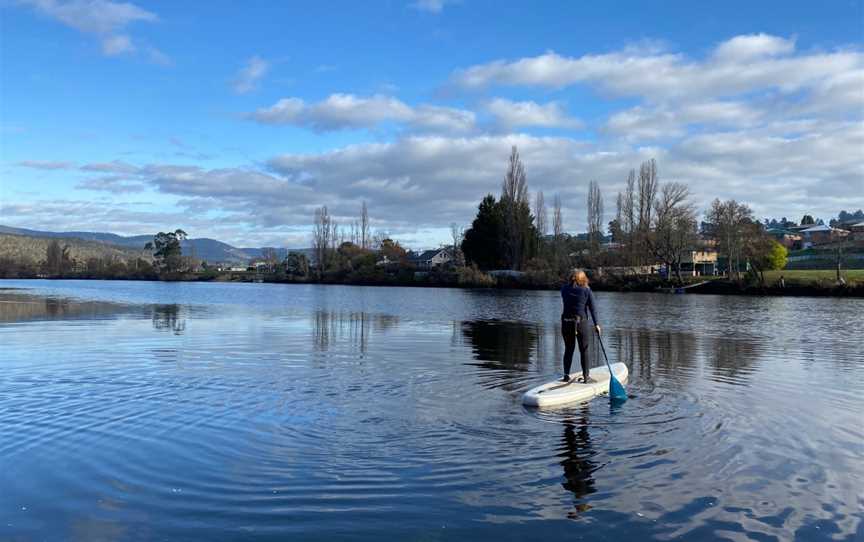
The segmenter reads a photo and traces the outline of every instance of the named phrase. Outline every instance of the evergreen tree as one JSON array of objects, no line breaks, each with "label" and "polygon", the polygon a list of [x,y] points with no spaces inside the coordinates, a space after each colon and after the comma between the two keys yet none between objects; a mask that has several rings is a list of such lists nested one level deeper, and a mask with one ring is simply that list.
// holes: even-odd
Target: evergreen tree
[{"label": "evergreen tree", "polygon": [[503,218],[500,204],[493,195],[489,193],[481,202],[478,208],[478,213],[471,226],[465,233],[461,248],[467,262],[476,264],[480,268],[485,270],[503,268],[505,264],[502,244],[503,232]]}]

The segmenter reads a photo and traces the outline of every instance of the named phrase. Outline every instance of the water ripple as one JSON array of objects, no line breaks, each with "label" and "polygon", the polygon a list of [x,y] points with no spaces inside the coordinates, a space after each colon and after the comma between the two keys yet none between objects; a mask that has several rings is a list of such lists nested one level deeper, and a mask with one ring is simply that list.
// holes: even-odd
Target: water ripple
[{"label": "water ripple", "polygon": [[[491,292],[223,285],[113,285],[51,283],[47,298],[18,290],[0,304],[0,342],[3,348],[0,397],[0,538],[92,540],[350,538],[530,539],[551,535],[591,539],[852,539],[864,536],[864,474],[860,468],[864,457],[864,357],[859,346],[861,302],[715,298],[691,296],[597,295],[609,357],[629,363],[628,403],[612,406],[606,398],[553,410],[528,410],[521,405],[522,392],[559,374],[562,349],[554,292]],[[830,309],[839,325],[824,326],[813,307]]]}]

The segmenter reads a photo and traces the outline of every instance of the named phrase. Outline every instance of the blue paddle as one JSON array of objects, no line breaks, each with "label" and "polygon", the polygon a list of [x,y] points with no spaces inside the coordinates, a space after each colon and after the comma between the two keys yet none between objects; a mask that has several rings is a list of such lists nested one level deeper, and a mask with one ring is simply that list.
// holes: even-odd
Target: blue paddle
[{"label": "blue paddle", "polygon": [[618,401],[626,401],[628,397],[625,388],[617,379],[614,375],[610,366],[600,334],[595,327],[595,329],[604,357],[607,367],[610,372],[610,385],[609,394],[611,399]]}]

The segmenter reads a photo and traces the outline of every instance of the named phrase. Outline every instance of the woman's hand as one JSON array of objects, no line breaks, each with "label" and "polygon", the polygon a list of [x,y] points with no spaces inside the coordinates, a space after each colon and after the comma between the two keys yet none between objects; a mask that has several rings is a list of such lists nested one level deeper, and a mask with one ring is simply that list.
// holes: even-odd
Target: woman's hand
[{"label": "woman's hand", "polygon": [[599,324],[595,324],[595,328],[599,336],[600,335],[601,335],[602,330],[600,325]]}]

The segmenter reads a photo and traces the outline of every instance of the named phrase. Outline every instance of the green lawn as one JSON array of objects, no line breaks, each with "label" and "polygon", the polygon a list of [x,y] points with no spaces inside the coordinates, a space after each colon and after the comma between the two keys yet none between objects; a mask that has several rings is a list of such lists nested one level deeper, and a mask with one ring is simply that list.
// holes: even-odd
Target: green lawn
[{"label": "green lawn", "polygon": [[[833,282],[836,278],[836,270],[781,270],[777,271],[768,271],[764,273],[765,279],[767,285],[775,285],[782,274],[787,285],[794,284],[809,284],[814,281],[819,281],[821,280]],[[841,274],[849,284],[858,283],[864,283],[864,269],[854,269],[852,270],[841,270]]]}]

